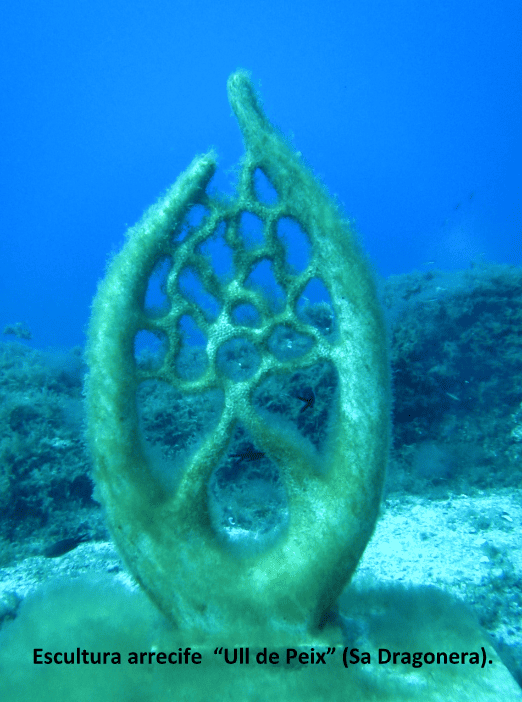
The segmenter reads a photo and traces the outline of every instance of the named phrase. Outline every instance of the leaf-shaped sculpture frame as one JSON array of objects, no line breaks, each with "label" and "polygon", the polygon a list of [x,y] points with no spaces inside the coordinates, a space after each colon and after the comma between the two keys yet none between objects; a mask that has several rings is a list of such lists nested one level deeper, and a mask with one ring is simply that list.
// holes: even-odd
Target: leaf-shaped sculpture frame
[{"label": "leaf-shaped sculpture frame", "polygon": [[[245,639],[255,631],[312,632],[351,576],[373,530],[379,506],[388,448],[389,422],[389,378],[384,327],[371,274],[349,224],[329,196],[265,116],[247,73],[240,71],[228,78],[229,99],[239,123],[246,146],[234,202],[210,195],[207,188],[217,166],[213,152],[197,158],[169,190],[130,231],[123,250],[113,258],[95,297],[89,331],[87,395],[89,431],[99,495],[106,508],[111,533],[129,568],[153,601],[179,627],[200,637],[210,632],[234,632]],[[238,560],[224,548],[210,523],[207,486],[213,469],[222,460],[238,421],[247,429],[257,448],[278,466],[288,496],[289,527],[276,544],[265,552]],[[223,411],[215,431],[206,436],[188,462],[175,494],[166,492],[153,476],[142,449],[135,396],[140,382],[162,380],[182,392],[197,393],[218,389],[224,393]],[[308,367],[319,361],[331,362],[339,376],[334,423],[325,455],[326,471],[314,471],[312,455],[289,433],[262,417],[253,406],[253,393],[267,375]],[[190,314],[207,337],[208,369],[196,380],[182,379],[175,370],[181,343],[180,319]],[[311,279],[320,279],[329,291],[338,331],[328,338],[296,312],[297,302]],[[259,368],[247,379],[229,379],[219,368],[217,352],[224,343],[238,337],[249,340],[260,354]],[[310,262],[300,274],[290,269],[276,228],[280,218],[292,218],[310,242]],[[314,340],[309,350],[297,360],[278,360],[269,350],[269,337],[280,324]],[[212,238],[224,221],[226,242],[233,252],[234,278],[221,280],[201,253],[201,245]],[[285,304],[278,312],[270,308],[261,292],[245,284],[249,274],[260,261],[269,261],[277,283],[285,293]],[[166,286],[170,309],[158,317],[146,313],[144,303],[150,277],[159,260],[170,262]],[[182,293],[178,279],[187,268],[196,272],[204,287],[219,303],[219,315],[210,321],[197,304]],[[161,365],[152,371],[137,367],[134,356],[135,337],[140,331],[148,331],[167,343]],[[238,232],[239,218],[247,211],[263,221],[263,242],[247,248]],[[277,201],[266,205],[255,195],[254,174],[259,168],[277,192]],[[238,304],[251,304],[260,312],[261,322],[257,327],[239,325],[232,313]],[[202,205],[207,213],[200,224],[179,235],[192,207]]]}]

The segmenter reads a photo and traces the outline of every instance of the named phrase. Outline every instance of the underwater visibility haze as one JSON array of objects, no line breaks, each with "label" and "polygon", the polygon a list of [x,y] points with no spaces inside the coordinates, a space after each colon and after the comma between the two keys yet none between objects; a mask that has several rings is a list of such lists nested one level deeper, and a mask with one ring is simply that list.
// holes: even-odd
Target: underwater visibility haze
[{"label": "underwater visibility haze", "polygon": [[82,700],[229,699],[376,700],[522,700],[522,271],[520,267],[520,7],[510,1],[494,7],[472,2],[427,5],[401,0],[396,3],[228,3],[223,9],[209,3],[31,3],[7,9],[2,56],[6,67],[2,321],[0,349],[0,696],[7,701],[64,697]]}]

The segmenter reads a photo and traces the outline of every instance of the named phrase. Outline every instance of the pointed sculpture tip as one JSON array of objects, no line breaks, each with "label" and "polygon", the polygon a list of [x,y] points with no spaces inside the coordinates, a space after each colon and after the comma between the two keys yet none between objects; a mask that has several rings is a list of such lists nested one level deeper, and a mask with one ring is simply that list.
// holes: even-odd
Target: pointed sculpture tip
[{"label": "pointed sculpture tip", "polygon": [[243,69],[238,69],[228,76],[227,85],[227,89],[230,98],[231,94],[236,95],[245,90],[249,90],[253,91],[253,89],[250,71]]},{"label": "pointed sculpture tip", "polygon": [[235,114],[244,137],[248,141],[257,129],[270,130],[271,126],[265,115],[262,105],[262,102],[253,85],[250,72],[243,69],[239,69],[229,76],[227,83],[227,89],[229,102]]},{"label": "pointed sculpture tip", "polygon": [[227,81],[227,91],[229,101],[237,116],[238,110],[243,110],[253,107],[260,111],[259,100],[252,83],[250,72],[243,69],[239,69],[230,75]]}]

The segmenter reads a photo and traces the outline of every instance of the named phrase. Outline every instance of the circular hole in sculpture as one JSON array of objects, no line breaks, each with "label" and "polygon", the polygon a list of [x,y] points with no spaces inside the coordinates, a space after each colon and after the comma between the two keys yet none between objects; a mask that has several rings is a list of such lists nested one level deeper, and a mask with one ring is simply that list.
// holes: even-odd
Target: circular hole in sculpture
[{"label": "circular hole in sculpture", "polygon": [[238,337],[224,342],[219,348],[217,354],[217,361],[218,367],[226,376],[232,380],[241,381],[250,378],[257,370],[260,364],[260,355],[253,343],[242,337]]},{"label": "circular hole in sculpture", "polygon": [[261,322],[261,318],[255,307],[249,303],[241,303],[232,308],[232,318],[234,323],[240,326],[245,326],[253,328],[259,326]]},{"label": "circular hole in sculpture", "polygon": [[283,362],[292,360],[304,355],[309,351],[313,344],[313,338],[297,332],[288,325],[277,325],[268,340],[268,347],[271,353],[279,360]]}]

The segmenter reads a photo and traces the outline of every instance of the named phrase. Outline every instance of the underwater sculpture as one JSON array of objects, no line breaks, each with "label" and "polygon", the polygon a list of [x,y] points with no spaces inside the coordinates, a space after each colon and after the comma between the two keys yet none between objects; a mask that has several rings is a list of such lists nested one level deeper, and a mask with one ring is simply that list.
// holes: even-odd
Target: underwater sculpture
[{"label": "underwater sculpture", "polygon": [[[372,533],[378,513],[389,442],[389,377],[384,326],[371,275],[350,227],[308,169],[267,120],[247,74],[239,70],[228,79],[229,99],[243,134],[245,149],[233,202],[209,194],[208,187],[217,165],[213,152],[196,158],[170,189],[129,232],[123,250],[114,257],[95,297],[89,331],[87,395],[89,431],[98,490],[114,539],[129,568],[149,597],[176,627],[177,640],[210,653],[219,640],[222,646],[304,650],[342,646],[338,629],[323,625],[328,613],[352,575]],[[208,483],[213,470],[228,452],[234,430],[244,426],[255,447],[254,456],[265,456],[278,467],[287,494],[289,523],[277,542],[262,552],[239,558],[225,548],[212,523],[209,508]],[[223,395],[222,413],[215,429],[204,437],[190,456],[175,490],[168,491],[151,471],[140,436],[136,394],[141,382],[160,381],[188,394],[219,390]],[[215,662],[180,682],[179,693],[198,699],[208,698],[207,686],[225,685],[230,699],[255,699],[258,690],[281,701],[299,695],[302,700],[345,699],[348,692],[357,692],[359,699],[401,699],[418,693],[428,700],[426,684],[419,680],[372,682],[347,677],[342,664],[335,672],[291,666],[282,668],[228,669],[218,675]],[[310,366],[320,361],[330,364],[337,375],[334,418],[323,454],[255,408],[252,395],[264,378]],[[196,379],[183,377],[176,369],[182,344],[181,318],[188,315],[206,336],[207,366]],[[325,335],[298,311],[298,301],[310,280],[320,280],[329,293],[335,319],[335,334]],[[291,270],[277,227],[284,217],[298,224],[310,244],[310,259],[302,272]],[[219,277],[201,250],[224,223],[225,241],[232,251],[234,276]],[[248,373],[227,371],[219,361],[221,350],[238,339],[255,349],[260,362]],[[262,261],[269,263],[285,302],[276,310],[260,290],[246,284],[253,268]],[[157,315],[147,312],[144,301],[151,276],[161,261],[168,265],[165,287],[169,307]],[[217,304],[219,312],[211,318],[179,285],[184,271],[192,271]],[[296,358],[275,356],[270,340],[282,329],[309,340],[309,348]],[[140,332],[152,333],[165,348],[156,365],[137,365],[133,347]],[[263,242],[247,246],[239,229],[243,213],[255,215],[263,224]],[[256,195],[255,172],[261,171],[278,194],[274,203],[266,204]],[[234,312],[242,305],[251,305],[259,315],[259,325],[243,325]],[[463,687],[453,676],[452,687],[434,693],[464,700]],[[196,228],[188,224],[192,207],[205,207],[205,217]],[[488,694],[499,688],[489,673]],[[474,700],[490,699],[473,689]],[[479,671],[472,679],[485,680],[486,671]],[[509,675],[500,679],[504,696]]]}]

